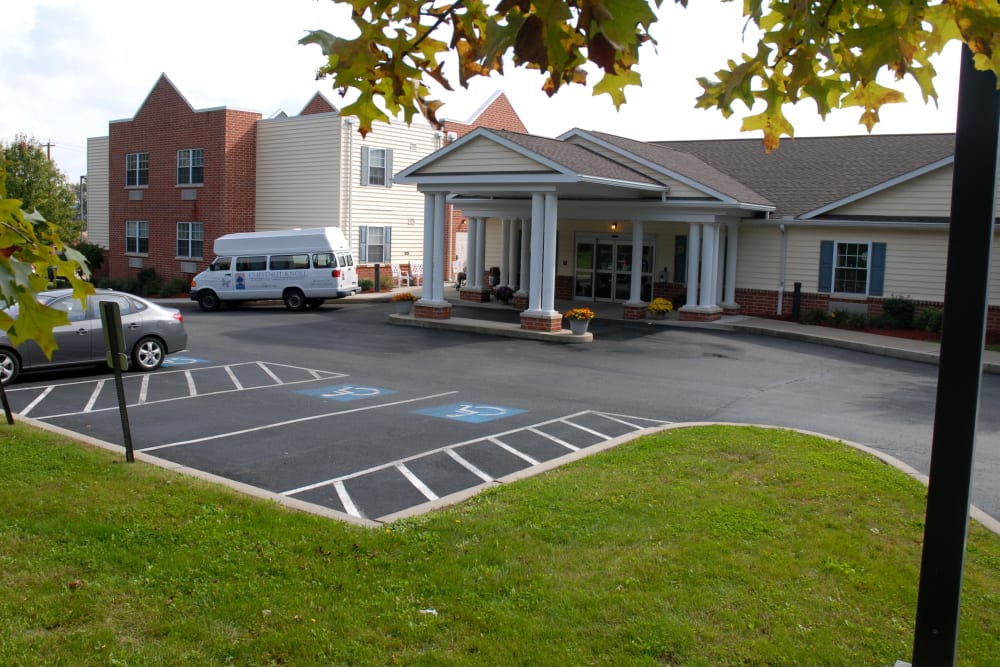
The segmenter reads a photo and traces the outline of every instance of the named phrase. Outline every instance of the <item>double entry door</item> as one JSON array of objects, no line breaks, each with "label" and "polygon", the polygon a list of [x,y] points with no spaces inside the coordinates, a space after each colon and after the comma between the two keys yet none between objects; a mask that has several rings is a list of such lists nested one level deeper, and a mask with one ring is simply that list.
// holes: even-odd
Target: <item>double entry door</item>
[{"label": "double entry door", "polygon": [[[576,300],[627,301],[631,296],[632,244],[631,235],[578,235],[576,239],[574,285],[574,296]],[[641,264],[641,282],[640,298],[648,300],[651,290],[653,278],[652,271],[655,239],[644,239]]]}]

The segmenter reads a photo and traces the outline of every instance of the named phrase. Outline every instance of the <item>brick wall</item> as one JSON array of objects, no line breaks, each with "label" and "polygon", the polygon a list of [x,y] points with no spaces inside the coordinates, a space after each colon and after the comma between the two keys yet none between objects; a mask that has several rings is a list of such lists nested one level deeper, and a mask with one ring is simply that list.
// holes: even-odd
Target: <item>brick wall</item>
[{"label": "brick wall", "polygon": [[[109,232],[108,275],[112,278],[134,277],[140,269],[128,266],[130,258],[125,253],[125,222],[130,219],[149,222],[149,252],[140,258],[143,268],[153,268],[163,280],[191,277],[181,271],[181,263],[196,261],[177,257],[177,222],[200,222],[204,228],[203,259],[195,262],[199,271],[212,259],[213,240],[224,233],[254,230],[255,206],[256,123],[261,114],[225,109],[194,111],[165,76],[160,78],[133,119],[109,124]],[[204,150],[204,183],[200,186],[177,186],[177,150],[199,147]],[[148,153],[148,186],[125,189],[126,153]],[[183,191],[194,191],[195,199],[183,199]]]}]

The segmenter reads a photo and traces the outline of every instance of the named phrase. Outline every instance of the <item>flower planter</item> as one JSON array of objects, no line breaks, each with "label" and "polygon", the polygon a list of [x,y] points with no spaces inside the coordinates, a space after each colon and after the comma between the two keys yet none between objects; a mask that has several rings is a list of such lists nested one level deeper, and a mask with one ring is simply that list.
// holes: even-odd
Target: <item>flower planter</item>
[{"label": "flower planter", "polygon": [[398,301],[394,302],[395,312],[398,314],[407,315],[411,313],[413,308],[413,302],[406,300],[404,301]]},{"label": "flower planter", "polygon": [[648,311],[648,319],[661,320],[666,319],[667,312]]},{"label": "flower planter", "polygon": [[589,324],[589,320],[579,320],[571,319],[569,321],[570,329],[573,335],[582,335],[586,333],[588,329]]}]

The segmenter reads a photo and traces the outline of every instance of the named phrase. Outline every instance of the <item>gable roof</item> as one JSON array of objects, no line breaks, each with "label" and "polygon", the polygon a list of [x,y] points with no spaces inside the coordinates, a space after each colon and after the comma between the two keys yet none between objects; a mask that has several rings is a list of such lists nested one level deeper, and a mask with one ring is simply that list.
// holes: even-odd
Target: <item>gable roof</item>
[{"label": "gable roof", "polygon": [[775,206],[769,199],[723,171],[707,163],[693,154],[658,144],[638,141],[605,133],[575,129],[559,137],[564,140],[579,137],[585,141],[596,142],[611,148],[617,152],[630,155],[646,165],[652,167],[666,176],[683,182],[711,196],[726,201],[743,203],[766,207]]},{"label": "gable roof", "polygon": [[776,203],[775,217],[790,216],[808,218],[951,163],[954,153],[954,134],[913,134],[909,135],[872,135],[783,139],[776,150],[766,154],[759,139],[656,141],[650,145],[686,152],[723,172]]}]

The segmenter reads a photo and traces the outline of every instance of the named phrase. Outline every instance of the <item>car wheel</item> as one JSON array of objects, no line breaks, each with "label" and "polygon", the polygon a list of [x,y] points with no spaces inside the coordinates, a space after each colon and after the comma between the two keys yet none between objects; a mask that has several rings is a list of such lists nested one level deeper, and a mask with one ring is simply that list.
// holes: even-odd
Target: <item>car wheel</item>
[{"label": "car wheel", "polygon": [[19,357],[13,351],[6,349],[0,349],[0,381],[5,386],[13,382],[19,374],[21,365]]},{"label": "car wheel", "polygon": [[219,309],[221,302],[218,296],[212,290],[198,292],[198,303],[201,308],[206,311],[214,311]]},{"label": "car wheel", "polygon": [[320,307],[324,304],[324,299],[315,298],[311,299],[308,299],[306,303],[307,307],[315,309]]},{"label": "car wheel", "polygon": [[290,289],[284,293],[284,303],[289,310],[296,311],[301,311],[306,307],[307,301],[303,293],[297,289]]},{"label": "car wheel", "polygon": [[141,371],[151,371],[157,369],[162,365],[166,352],[163,342],[156,338],[152,337],[144,337],[133,347],[132,359],[136,367]]}]

